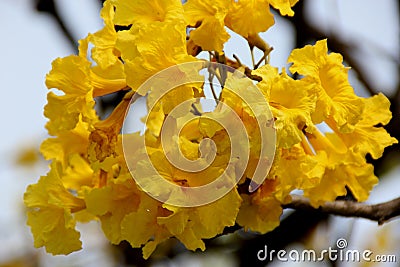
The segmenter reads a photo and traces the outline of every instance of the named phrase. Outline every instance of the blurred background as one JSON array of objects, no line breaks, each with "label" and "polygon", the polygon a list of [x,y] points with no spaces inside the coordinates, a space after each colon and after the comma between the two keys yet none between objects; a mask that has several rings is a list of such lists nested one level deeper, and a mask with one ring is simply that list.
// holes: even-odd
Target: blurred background
[{"label": "blurred background", "polygon": [[[328,216],[319,213],[285,211],[281,226],[274,231],[265,235],[259,235],[238,231],[220,238],[206,241],[208,249],[204,252],[188,252],[173,239],[159,248],[149,261],[142,261],[140,250],[130,249],[128,245],[111,246],[103,236],[98,223],[94,222],[80,226],[84,250],[65,256],[50,256],[43,248],[35,250],[29,229],[26,225],[22,198],[27,185],[36,182],[39,177],[47,172],[47,163],[42,160],[37,152],[40,144],[47,136],[44,126],[46,122],[43,113],[47,91],[44,82],[46,73],[51,69],[51,61],[58,57],[63,57],[76,52],[76,41],[100,29],[102,25],[99,12],[103,2],[98,0],[0,0],[0,47],[1,51],[0,76],[2,99],[0,106],[1,121],[0,146],[0,266],[266,266],[280,266],[284,264],[291,266],[312,266],[312,263],[274,261],[270,263],[258,261],[256,253],[266,245],[271,249],[323,249],[334,248],[338,238],[346,238],[349,249],[370,249],[376,254],[397,254],[397,263],[378,264],[374,263],[318,262],[313,266],[400,266],[400,220],[395,220],[380,227],[376,223],[361,219],[344,218]],[[382,91],[391,101],[393,118],[387,129],[391,135],[400,140],[400,35],[399,2],[395,0],[374,1],[370,0],[303,0],[296,4],[294,18],[283,18],[275,13],[276,25],[261,36],[274,48],[271,57],[271,64],[279,68],[287,67],[286,60],[291,50],[327,37],[330,50],[343,54],[346,65],[351,66],[350,81],[358,95],[367,97]],[[382,159],[372,162],[381,182],[372,192],[369,202],[376,203],[400,197],[400,149],[397,145],[387,149]],[[250,53],[245,40],[231,32],[232,37],[226,46],[226,53],[230,58],[234,52],[246,65],[250,65]],[[112,105],[112,97],[110,102],[103,104]]]}]

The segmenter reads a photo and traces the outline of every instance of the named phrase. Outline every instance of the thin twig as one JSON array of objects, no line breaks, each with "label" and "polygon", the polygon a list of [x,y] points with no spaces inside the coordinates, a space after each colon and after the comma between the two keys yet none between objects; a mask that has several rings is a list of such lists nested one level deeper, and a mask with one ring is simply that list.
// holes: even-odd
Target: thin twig
[{"label": "thin twig", "polygon": [[63,19],[60,15],[54,2],[54,0],[36,0],[36,9],[40,12],[44,12],[50,14],[55,20],[61,31],[68,41],[68,42],[71,46],[72,49],[76,52],[78,52],[78,43],[73,35],[71,30],[67,27]]},{"label": "thin twig", "polygon": [[191,112],[195,115],[197,116],[201,116],[202,114],[199,110],[195,105],[194,103],[191,104],[192,110],[189,112]]},{"label": "thin twig", "polygon": [[243,65],[240,60],[236,54],[233,54],[233,58],[236,60],[240,67],[241,66]]},{"label": "thin twig", "polygon": [[[378,222],[379,226],[400,215],[400,197],[386,202],[371,205],[369,204],[358,202],[342,200],[337,200],[333,202],[327,202],[318,208],[314,208],[310,203],[308,199],[302,196],[296,195],[292,195],[292,202],[281,206],[285,209],[293,209],[297,211],[311,212],[348,217],[354,217],[363,218]],[[217,236],[233,233],[243,228],[240,225],[236,224],[234,226],[226,227],[223,232]]]},{"label": "thin twig", "polygon": [[[254,69],[257,69],[262,62],[268,57],[270,53],[273,49],[273,47],[270,47],[266,52],[265,50],[263,57],[255,64]],[[267,64],[269,60],[264,63]]]},{"label": "thin twig", "polygon": [[400,197],[386,202],[371,205],[369,204],[351,201],[339,200],[332,202],[327,202],[318,208],[312,207],[308,199],[302,196],[292,195],[292,200],[290,203],[283,205],[283,208],[289,208],[297,210],[301,210],[312,211],[312,210],[319,211],[325,213],[347,217],[356,217],[369,219],[375,221],[380,225],[395,217],[400,216]]},{"label": "thin twig", "polygon": [[[212,94],[217,105],[218,103],[218,98],[214,89],[213,82],[214,77],[216,77],[216,75],[215,71],[210,68],[212,68],[211,65],[208,68],[208,74],[209,72],[208,78],[211,91]],[[218,77],[217,78],[218,80]]]},{"label": "thin twig", "polygon": [[217,97],[213,84],[212,79],[209,84],[210,84],[211,91],[213,96],[216,103],[217,104],[218,104],[219,98],[220,97]]}]

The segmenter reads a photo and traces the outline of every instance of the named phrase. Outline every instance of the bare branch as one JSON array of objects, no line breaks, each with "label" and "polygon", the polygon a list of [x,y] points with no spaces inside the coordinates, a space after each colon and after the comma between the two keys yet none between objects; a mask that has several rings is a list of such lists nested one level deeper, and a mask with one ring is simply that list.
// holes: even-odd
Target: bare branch
[{"label": "bare branch", "polygon": [[318,211],[329,214],[342,216],[347,217],[356,217],[369,219],[375,221],[380,225],[397,216],[400,216],[400,197],[387,202],[376,204],[370,205],[365,203],[355,202],[351,201],[339,200],[332,202],[328,202],[318,208],[312,207],[308,199],[302,196],[296,195],[292,195],[292,202],[287,204],[283,205],[283,208],[289,208],[297,210],[313,211]]},{"label": "bare branch", "polygon": [[48,13],[50,15],[54,18],[59,28],[66,38],[71,46],[71,47],[77,54],[78,50],[78,43],[72,33],[70,29],[68,28],[63,19],[60,15],[56,7],[54,0],[35,0],[36,7],[37,11],[42,12]]}]

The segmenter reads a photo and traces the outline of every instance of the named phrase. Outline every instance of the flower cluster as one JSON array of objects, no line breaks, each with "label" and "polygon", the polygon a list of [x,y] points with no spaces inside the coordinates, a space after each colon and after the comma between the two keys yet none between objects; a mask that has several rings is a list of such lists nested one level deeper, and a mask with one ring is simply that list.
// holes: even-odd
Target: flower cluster
[{"label": "flower cluster", "polygon": [[[351,192],[358,201],[366,200],[372,188],[379,181],[373,172],[373,166],[365,161],[368,153],[374,160],[382,155],[384,148],[398,142],[382,128],[391,118],[388,99],[381,94],[368,98],[361,98],[356,95],[348,81],[348,68],[343,66],[341,54],[329,53],[326,39],[293,51],[287,61],[291,63],[290,74],[266,64],[252,71],[237,61],[226,58],[222,51],[229,38],[228,28],[244,37],[252,47],[256,47],[268,54],[268,45],[257,35],[274,25],[270,4],[283,15],[293,16],[292,7],[298,0],[239,0],[188,0],[184,5],[178,0],[134,0],[106,0],[101,14],[105,24],[104,28],[80,41],[79,54],[56,59],[46,79],[47,88],[60,90],[49,92],[44,114],[49,119],[46,128],[51,136],[41,144],[41,152],[47,160],[51,160],[49,173],[27,189],[24,198],[27,209],[27,222],[33,232],[35,247],[45,246],[47,251],[54,254],[67,254],[82,248],[76,223],[99,220],[105,235],[114,245],[126,240],[134,247],[143,247],[143,257],[148,258],[160,242],[172,237],[178,238],[189,250],[206,249],[203,240],[221,234],[225,227],[237,224],[249,230],[265,233],[278,226],[283,204],[291,200],[290,193],[296,189],[301,190],[315,207]],[[234,178],[240,182],[223,197],[209,204],[195,207],[179,207],[163,203],[149,196],[134,180],[125,161],[133,160],[140,165],[141,151],[134,151],[126,158],[123,151],[122,138],[135,143],[140,133],[123,136],[121,130],[126,112],[139,87],[153,75],[171,66],[188,62],[202,62],[197,56],[201,51],[209,51],[212,61],[222,62],[244,72],[251,78],[258,81],[256,85],[270,106],[277,138],[275,156],[271,170],[259,188],[253,194],[242,188],[255,171],[261,145],[255,116],[245,103],[230,91],[222,89],[219,100],[228,105],[237,113],[248,133],[250,146],[249,161],[243,175]],[[161,129],[166,117],[182,101],[204,96],[203,83],[175,88],[151,109],[145,134],[147,153],[157,170],[170,182],[189,187],[204,185],[216,179],[227,167],[231,151],[231,144],[226,130],[220,125],[200,116],[186,125],[175,140],[185,157],[191,160],[199,159],[200,140],[207,138],[215,141],[217,153],[210,167],[197,173],[184,172],[169,163],[161,145]],[[115,92],[125,92],[124,97],[107,118],[101,119],[95,111],[96,100]],[[226,86],[239,87],[247,85],[228,73],[225,82]],[[322,124],[330,130],[321,131]],[[300,79],[293,79],[295,72]],[[233,172],[226,175],[234,176],[238,174]]]}]

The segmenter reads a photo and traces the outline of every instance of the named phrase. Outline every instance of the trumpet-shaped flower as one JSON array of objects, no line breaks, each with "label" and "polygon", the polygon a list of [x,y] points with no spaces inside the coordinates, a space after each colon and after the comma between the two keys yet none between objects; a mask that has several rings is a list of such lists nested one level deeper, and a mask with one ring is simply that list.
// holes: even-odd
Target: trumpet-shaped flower
[{"label": "trumpet-shaped flower", "polygon": [[364,104],[361,98],[357,97],[348,81],[348,69],[342,65],[343,58],[340,54],[334,53],[327,54],[327,39],[319,41],[313,46],[308,45],[303,48],[293,50],[289,57],[288,61],[293,63],[290,70],[306,77],[308,81],[318,89],[318,99],[316,108],[313,114],[313,119],[315,123],[319,123],[331,116],[336,123],[339,130],[343,132],[350,132],[361,117]]}]

